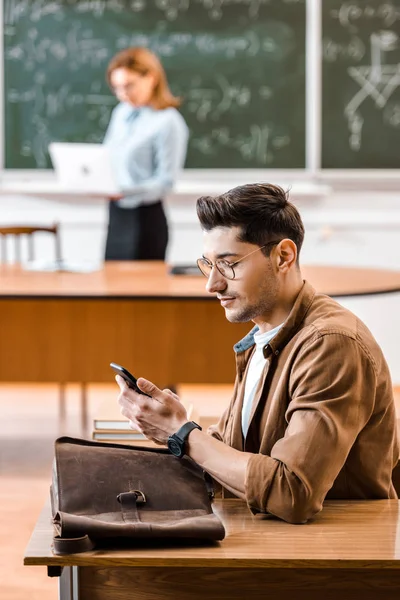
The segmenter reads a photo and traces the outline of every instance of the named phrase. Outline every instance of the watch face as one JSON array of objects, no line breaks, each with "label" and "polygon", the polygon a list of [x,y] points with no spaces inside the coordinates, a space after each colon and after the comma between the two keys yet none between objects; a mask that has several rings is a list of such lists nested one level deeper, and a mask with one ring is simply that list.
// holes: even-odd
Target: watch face
[{"label": "watch face", "polygon": [[168,440],[168,447],[171,453],[179,457],[182,455],[182,451],[181,444],[176,441],[172,436]]}]

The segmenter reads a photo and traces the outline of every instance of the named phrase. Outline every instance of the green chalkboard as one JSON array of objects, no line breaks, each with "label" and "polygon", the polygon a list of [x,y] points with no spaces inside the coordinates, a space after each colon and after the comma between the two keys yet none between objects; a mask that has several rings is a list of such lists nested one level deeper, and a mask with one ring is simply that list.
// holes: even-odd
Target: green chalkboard
[{"label": "green chalkboard", "polygon": [[322,168],[387,168],[400,168],[400,3],[375,0],[323,0],[323,75],[322,108]]},{"label": "green chalkboard", "polygon": [[47,148],[50,141],[102,142],[115,100],[105,82],[104,73],[108,61],[118,50],[130,46],[147,46],[159,55],[165,67],[173,92],[183,97],[182,112],[191,131],[186,167],[193,168],[300,168],[305,167],[305,0],[3,0],[4,28],[5,165],[9,168],[45,168],[50,165]]}]

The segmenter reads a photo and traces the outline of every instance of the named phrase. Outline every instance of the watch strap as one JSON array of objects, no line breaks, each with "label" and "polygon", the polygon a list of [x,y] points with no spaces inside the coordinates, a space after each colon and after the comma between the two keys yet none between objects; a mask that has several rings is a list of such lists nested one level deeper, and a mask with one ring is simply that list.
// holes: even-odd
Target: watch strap
[{"label": "watch strap", "polygon": [[197,423],[193,421],[190,421],[186,423],[173,435],[178,438],[179,438],[180,441],[185,442],[188,436],[193,429],[198,428],[196,429],[202,430],[201,426],[197,424]]},{"label": "watch strap", "polygon": [[201,430],[202,429],[197,423],[193,421],[189,421],[182,426],[177,432],[173,434],[168,438],[167,445],[171,453],[178,457],[178,458],[182,458],[185,454],[185,450],[186,442],[188,436],[192,430],[196,428]]}]

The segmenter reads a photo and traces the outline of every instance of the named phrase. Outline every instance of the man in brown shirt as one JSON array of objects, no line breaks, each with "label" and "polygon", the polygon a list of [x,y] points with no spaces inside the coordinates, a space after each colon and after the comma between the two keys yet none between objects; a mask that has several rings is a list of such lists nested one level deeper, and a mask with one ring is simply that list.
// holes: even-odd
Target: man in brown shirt
[{"label": "man in brown shirt", "polygon": [[389,371],[381,350],[366,326],[354,315],[329,297],[316,293],[309,283],[303,281],[299,265],[299,255],[304,235],[304,228],[299,214],[280,187],[267,184],[254,184],[236,188],[216,198],[202,197],[197,201],[197,211],[204,232],[205,250],[197,265],[207,278],[207,291],[216,294],[230,322],[254,321],[255,328],[235,346],[237,373],[233,398],[221,421],[206,434],[187,421],[186,411],[172,391],[159,389],[144,378],[138,380],[139,387],[153,398],[134,393],[119,377],[121,411],[152,440],[167,444],[176,456],[185,453],[198,463],[228,490],[246,501],[253,512],[266,512],[293,523],[304,523],[319,511],[325,498],[348,499],[397,498],[391,479],[399,455],[393,394]]}]

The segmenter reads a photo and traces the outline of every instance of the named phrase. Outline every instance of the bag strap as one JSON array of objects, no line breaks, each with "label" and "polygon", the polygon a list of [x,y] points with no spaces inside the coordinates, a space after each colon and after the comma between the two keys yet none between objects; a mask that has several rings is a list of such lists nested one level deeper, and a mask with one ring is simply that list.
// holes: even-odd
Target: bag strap
[{"label": "bag strap", "polygon": [[85,535],[81,537],[71,538],[63,538],[59,536],[53,536],[53,549],[55,554],[72,554],[84,552],[89,551],[94,549],[95,545],[88,535]]},{"label": "bag strap", "polygon": [[[79,537],[69,538],[57,536],[53,536],[53,549],[55,554],[59,555],[80,553],[89,551],[95,549],[95,544],[88,535],[86,535]],[[121,505],[121,510],[124,521],[128,523],[136,522],[140,521],[137,509],[137,505],[143,504],[147,501],[145,495],[139,490],[120,493],[117,498],[118,501]]]},{"label": "bag strap", "polygon": [[146,498],[143,492],[139,490],[132,490],[132,491],[120,493],[117,497],[118,502],[121,504],[121,510],[122,516],[125,522],[129,523],[141,521],[138,514],[137,505],[146,503]]}]

